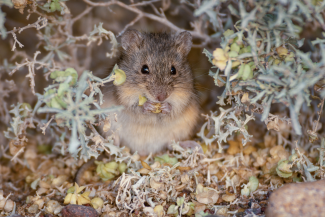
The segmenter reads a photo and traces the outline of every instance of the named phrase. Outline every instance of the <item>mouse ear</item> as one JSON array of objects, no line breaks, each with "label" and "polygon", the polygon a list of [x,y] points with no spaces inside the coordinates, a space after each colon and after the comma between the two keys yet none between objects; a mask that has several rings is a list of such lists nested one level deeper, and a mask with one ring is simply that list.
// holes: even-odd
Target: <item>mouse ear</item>
[{"label": "mouse ear", "polygon": [[192,43],[192,36],[188,31],[184,31],[180,33],[176,36],[176,41],[177,51],[181,53],[186,57],[191,49]]},{"label": "mouse ear", "polygon": [[132,30],[127,30],[121,37],[121,44],[124,50],[129,50],[129,49],[137,46],[141,43],[143,39],[142,40],[142,35],[139,31],[131,29]]}]

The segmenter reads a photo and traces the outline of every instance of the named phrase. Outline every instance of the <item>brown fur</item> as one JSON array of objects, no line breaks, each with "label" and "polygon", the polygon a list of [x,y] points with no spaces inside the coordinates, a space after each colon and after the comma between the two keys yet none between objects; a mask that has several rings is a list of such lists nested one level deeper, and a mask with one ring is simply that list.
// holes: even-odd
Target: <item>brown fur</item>
[{"label": "brown fur", "polygon": [[[128,146],[133,152],[136,151],[141,155],[158,152],[165,148],[172,140],[181,141],[190,137],[197,122],[199,111],[198,102],[191,69],[187,60],[187,56],[192,44],[192,36],[187,32],[183,32],[177,35],[173,35],[165,33],[141,33],[135,30],[129,30],[122,35],[121,42],[122,47],[121,52],[121,56],[117,63],[119,68],[126,72],[126,79],[125,83],[114,88],[112,95],[105,95],[105,102],[103,107],[107,107],[113,105],[122,105],[126,108],[118,114],[118,122],[112,121],[113,131],[117,130],[120,140],[122,146]],[[172,107],[171,113],[165,114],[143,113],[143,108],[138,105],[139,95],[145,96],[149,100],[153,102],[157,102],[157,95],[164,92],[168,96],[166,100]],[[143,65],[148,65],[150,72],[149,74],[142,74],[141,69]],[[177,75],[171,75],[170,71],[172,66],[176,67]]]}]

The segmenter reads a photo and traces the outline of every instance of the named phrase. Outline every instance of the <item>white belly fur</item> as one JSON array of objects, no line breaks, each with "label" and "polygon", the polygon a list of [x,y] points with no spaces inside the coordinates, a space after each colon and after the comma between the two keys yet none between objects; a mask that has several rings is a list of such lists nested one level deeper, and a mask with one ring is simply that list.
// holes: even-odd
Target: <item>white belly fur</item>
[{"label": "white belly fur", "polygon": [[[117,122],[111,117],[112,130],[118,134],[120,141],[120,146],[126,146],[130,148],[132,152],[136,151],[141,155],[148,155],[150,152],[155,153],[165,149],[173,140],[177,141],[181,141],[189,138],[196,122],[198,111],[197,107],[193,105],[188,107],[184,113],[174,118],[166,117],[157,118],[159,114],[135,114],[125,109],[118,113],[117,114]],[[106,101],[102,107],[108,107],[114,105],[115,100],[108,100],[106,97]]]}]

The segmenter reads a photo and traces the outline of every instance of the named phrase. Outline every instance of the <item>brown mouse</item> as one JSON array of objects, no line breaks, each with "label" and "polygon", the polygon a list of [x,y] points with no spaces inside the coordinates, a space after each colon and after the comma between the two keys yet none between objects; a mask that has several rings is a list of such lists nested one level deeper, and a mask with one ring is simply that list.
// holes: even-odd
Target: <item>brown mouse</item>
[{"label": "brown mouse", "polygon": [[[105,103],[100,107],[104,108],[116,105],[123,105],[124,109],[117,114],[117,121],[115,121],[112,114],[111,122],[112,124],[111,130],[117,134],[120,146],[126,146],[130,148],[132,152],[137,151],[139,155],[147,155],[150,153],[156,153],[163,150],[174,140],[184,147],[192,147],[200,146],[196,143],[192,141],[183,141],[190,137],[193,133],[198,120],[199,112],[199,105],[196,91],[194,87],[194,78],[187,57],[192,45],[192,37],[190,33],[185,31],[175,35],[164,33],[142,33],[136,30],[128,30],[121,37],[121,54],[117,63],[118,67],[124,71],[126,75],[126,82],[119,86],[108,87],[107,92],[103,91]],[[148,100],[141,106],[139,106],[139,96],[144,96]],[[159,114],[152,112],[157,103],[161,105]],[[78,172],[76,181],[80,175],[80,172]]]},{"label": "brown mouse", "polygon": [[[105,104],[101,107],[108,107],[114,105],[123,105],[125,109],[118,113],[118,122],[112,121],[113,130],[117,130],[121,145],[129,147],[133,153],[136,151],[141,155],[146,155],[158,152],[167,147],[173,140],[178,141],[182,141],[189,138],[192,134],[197,122],[199,113],[199,105],[195,88],[194,87],[194,78],[187,57],[192,45],[192,37],[190,33],[185,31],[175,35],[164,33],[142,33],[136,30],[128,30],[121,37],[121,55],[116,65],[126,73],[126,79],[125,83],[119,86],[114,86],[113,92],[105,98]],[[161,113],[152,113],[153,107],[157,103],[161,104]],[[143,106],[139,106],[139,95],[144,96],[148,99]]]}]

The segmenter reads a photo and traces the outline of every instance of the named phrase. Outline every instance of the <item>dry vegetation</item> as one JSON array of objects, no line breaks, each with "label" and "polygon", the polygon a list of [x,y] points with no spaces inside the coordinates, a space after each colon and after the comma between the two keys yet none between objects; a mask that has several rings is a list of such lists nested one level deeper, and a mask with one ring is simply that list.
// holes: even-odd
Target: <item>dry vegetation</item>
[{"label": "dry vegetation", "polygon": [[[72,0],[0,0],[0,216],[13,216],[17,214],[24,216],[66,216],[62,210],[68,204],[77,204],[94,208],[100,216],[193,216],[198,217],[213,214],[224,216],[264,216],[268,198],[273,191],[288,183],[313,181],[324,179],[325,119],[324,115],[325,83],[325,1],[321,0],[264,0],[179,0],[118,1]],[[152,32],[163,31],[176,33],[187,29],[192,35],[194,44],[189,57],[197,80],[202,108],[202,123],[194,140],[201,144],[204,154],[197,150],[185,150],[174,142],[172,151],[141,157],[125,148],[114,146],[114,137],[103,138],[97,128],[110,128],[107,116],[123,108],[119,107],[101,109],[103,94],[100,87],[110,84],[117,76],[110,73],[117,57],[119,36],[129,28]],[[74,183],[75,174],[81,165],[92,157],[98,157],[102,151],[108,155],[84,173],[81,187]]]}]

